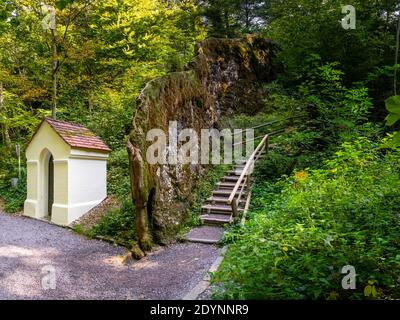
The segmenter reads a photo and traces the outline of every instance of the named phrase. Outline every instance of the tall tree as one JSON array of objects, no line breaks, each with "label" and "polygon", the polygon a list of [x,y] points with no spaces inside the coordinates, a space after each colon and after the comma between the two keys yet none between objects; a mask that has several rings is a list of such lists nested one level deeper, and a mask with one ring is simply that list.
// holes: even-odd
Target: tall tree
[{"label": "tall tree", "polygon": [[400,38],[400,13],[399,13],[397,18],[398,22],[397,22],[396,41],[395,59],[394,76],[394,95],[397,95],[397,79],[398,61],[399,54]]},{"label": "tall tree", "polygon": [[207,0],[205,1],[199,1],[204,16],[206,17],[209,28],[209,35],[219,37],[234,37],[242,35],[246,33],[258,32],[264,27],[267,21],[267,9],[269,5],[267,1],[255,0]]},{"label": "tall tree", "polygon": [[[7,125],[3,122],[1,125],[2,129],[2,136],[3,140],[8,148],[10,147],[11,143],[10,137]],[[4,100],[3,83],[4,82],[0,81],[0,117],[6,118],[4,117],[6,117],[4,109]]]}]

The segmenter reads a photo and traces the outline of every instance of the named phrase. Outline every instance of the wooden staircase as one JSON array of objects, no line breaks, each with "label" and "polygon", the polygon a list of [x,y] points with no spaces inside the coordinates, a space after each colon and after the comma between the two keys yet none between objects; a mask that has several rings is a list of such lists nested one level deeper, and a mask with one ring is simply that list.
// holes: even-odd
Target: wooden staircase
[{"label": "wooden staircase", "polygon": [[[243,165],[237,165],[234,169],[228,172],[228,175],[223,177],[213,192],[212,196],[206,200],[206,202],[202,207],[202,214],[200,219],[204,225],[221,226],[233,223],[234,219],[234,213],[231,205],[228,204],[229,199],[243,171],[244,167]],[[246,203],[250,194],[251,183],[241,182],[238,186],[243,189],[241,199],[237,199],[241,191],[236,190],[234,199],[238,202],[237,209],[238,213],[244,213]],[[258,154],[261,156],[266,153],[264,152]],[[250,182],[250,176],[248,181]]]},{"label": "wooden staircase", "polygon": [[202,207],[200,219],[202,223],[202,226],[191,230],[186,236],[186,239],[191,242],[211,244],[219,242],[223,236],[225,226],[234,223],[238,218],[242,217],[246,214],[251,198],[252,174],[255,163],[266,154],[268,147],[269,135],[266,135],[251,156],[247,160],[239,161],[233,169],[227,172],[227,175],[222,178],[220,182],[217,183],[216,188],[213,192],[211,197],[208,198]]},{"label": "wooden staircase", "polygon": [[269,144],[269,139],[271,136],[290,131],[290,127],[294,125],[294,120],[304,118],[304,114],[284,119],[272,121],[250,128],[256,130],[265,128],[288,121],[288,125],[280,128],[265,135],[265,133],[247,142],[254,141],[261,141],[255,150],[249,158],[245,160],[237,162],[235,167],[226,174],[216,186],[216,188],[201,208],[201,213],[200,218],[202,226],[192,229],[186,236],[186,241],[210,244],[214,244],[219,242],[224,236],[224,227],[231,224],[240,219],[243,224],[250,203],[251,195],[252,177],[253,169],[257,161],[268,152],[268,150],[274,146]]}]

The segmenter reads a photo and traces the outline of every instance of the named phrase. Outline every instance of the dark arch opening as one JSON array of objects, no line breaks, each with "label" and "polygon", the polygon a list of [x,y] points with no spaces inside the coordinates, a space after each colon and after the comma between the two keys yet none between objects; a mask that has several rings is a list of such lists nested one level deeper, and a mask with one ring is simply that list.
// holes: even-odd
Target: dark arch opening
[{"label": "dark arch opening", "polygon": [[50,218],[52,215],[52,208],[54,201],[54,159],[52,155],[50,155],[48,163],[48,207],[47,205],[48,211],[47,213]]}]

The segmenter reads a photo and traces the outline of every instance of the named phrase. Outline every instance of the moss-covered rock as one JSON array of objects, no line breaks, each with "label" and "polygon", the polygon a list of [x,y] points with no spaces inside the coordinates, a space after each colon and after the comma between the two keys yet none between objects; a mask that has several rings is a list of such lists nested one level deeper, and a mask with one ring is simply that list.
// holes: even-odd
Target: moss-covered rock
[{"label": "moss-covered rock", "polygon": [[148,227],[152,232],[154,241],[164,242],[173,235],[183,220],[186,207],[190,200],[190,194],[198,181],[204,173],[205,169],[202,165],[150,165],[145,160],[147,148],[154,142],[146,141],[146,135],[149,130],[156,128],[168,133],[169,121],[177,121],[178,129],[191,128],[200,134],[201,130],[218,126],[218,120],[222,114],[230,112],[245,112],[255,113],[263,107],[263,100],[258,89],[261,82],[271,81],[276,75],[276,69],[273,63],[277,46],[271,41],[258,36],[249,36],[242,39],[221,39],[211,38],[197,44],[196,49],[196,56],[186,71],[174,73],[153,80],[148,83],[139,96],[138,106],[132,121],[132,128],[129,138],[132,149],[140,152],[143,163],[142,183],[135,183],[136,176],[132,173],[132,187],[141,185],[143,189],[135,195],[141,197],[139,203],[144,202]]}]

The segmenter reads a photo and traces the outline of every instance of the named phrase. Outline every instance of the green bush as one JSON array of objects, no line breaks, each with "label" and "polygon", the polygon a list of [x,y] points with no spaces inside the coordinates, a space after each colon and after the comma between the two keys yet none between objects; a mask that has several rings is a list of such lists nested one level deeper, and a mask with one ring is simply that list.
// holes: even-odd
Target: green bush
[{"label": "green bush", "polygon": [[[244,227],[234,229],[226,239],[234,240],[222,265],[213,281],[220,284],[214,294],[214,298],[237,299],[395,299],[400,299],[400,245],[398,240],[400,236],[400,178],[400,149],[389,151],[385,154],[380,151],[377,144],[365,138],[360,138],[352,143],[345,143],[331,160],[327,161],[322,169],[299,171],[289,178],[273,183],[264,182],[255,188],[255,196],[250,215],[251,219]],[[353,265],[356,270],[356,290],[343,290],[341,283],[345,275],[340,272],[345,265]]]},{"label": "green bush", "polygon": [[129,167],[129,163],[128,154],[126,148],[121,148],[112,152],[108,161],[108,172],[107,176],[108,184],[108,188],[109,194],[114,195],[121,199],[125,197],[130,194],[131,189],[130,184]]},{"label": "green bush", "polygon": [[4,157],[2,156],[0,160],[0,196],[4,201],[5,205],[4,206],[5,211],[9,213],[14,213],[22,210],[24,202],[26,198],[26,172],[24,163],[21,164],[21,178],[18,183],[17,188],[12,188],[11,183],[11,178],[17,178],[19,174],[18,171],[18,162],[15,156],[8,149],[4,147],[0,147],[0,153],[4,155]]},{"label": "green bush", "polygon": [[24,177],[18,184],[16,189],[11,187],[11,180],[1,181],[0,184],[0,196],[5,202],[4,208],[6,212],[10,213],[14,213],[22,210],[24,202],[26,198],[26,178]]},{"label": "green bush", "polygon": [[135,210],[130,199],[126,199],[123,203],[120,209],[112,209],[101,219],[99,223],[91,228],[88,233],[88,236],[93,237],[101,237],[110,240],[114,241],[119,244],[131,248],[135,242]]},{"label": "green bush", "polygon": [[324,154],[319,149],[318,141],[320,138],[320,134],[316,132],[308,130],[303,131],[295,131],[272,138],[271,143],[274,147],[270,149],[266,156],[259,161],[256,167],[255,176],[258,181],[262,181],[267,179],[271,181],[278,179],[283,175],[291,174],[291,171],[296,168],[300,168],[303,169],[318,163]]}]

